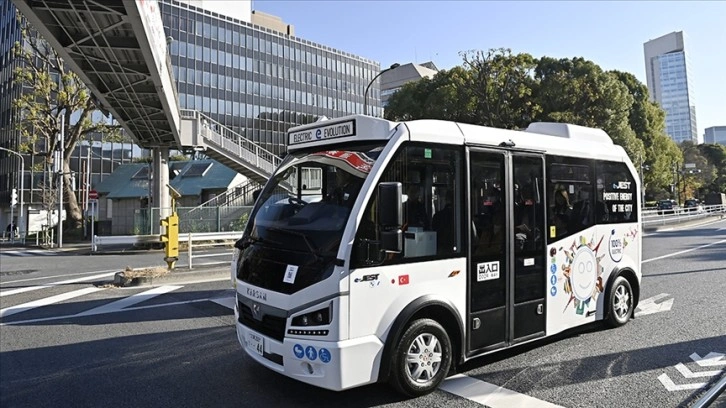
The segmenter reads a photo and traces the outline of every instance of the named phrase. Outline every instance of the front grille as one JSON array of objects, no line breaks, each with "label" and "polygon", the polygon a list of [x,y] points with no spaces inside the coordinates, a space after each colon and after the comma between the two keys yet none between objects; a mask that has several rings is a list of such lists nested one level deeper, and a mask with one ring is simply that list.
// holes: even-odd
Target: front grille
[{"label": "front grille", "polygon": [[262,334],[275,339],[281,342],[283,341],[285,333],[286,320],[287,319],[268,315],[264,315],[261,321],[254,318],[250,307],[238,301],[239,319],[238,318],[239,323]]}]

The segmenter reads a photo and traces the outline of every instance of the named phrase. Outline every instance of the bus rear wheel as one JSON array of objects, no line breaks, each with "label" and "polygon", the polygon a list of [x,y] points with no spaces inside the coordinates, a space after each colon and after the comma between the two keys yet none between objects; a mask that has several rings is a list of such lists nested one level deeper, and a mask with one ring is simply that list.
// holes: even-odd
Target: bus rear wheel
[{"label": "bus rear wheel", "polygon": [[628,280],[621,276],[618,276],[613,283],[609,298],[609,307],[607,320],[607,324],[611,327],[618,327],[626,324],[633,314],[633,304],[634,298],[632,289]]},{"label": "bus rear wheel", "polygon": [[415,397],[427,394],[436,389],[448,374],[452,359],[452,348],[450,339],[444,328],[437,321],[430,319],[419,319],[412,322],[405,331],[396,347],[392,364],[391,384],[400,392],[411,397]]}]

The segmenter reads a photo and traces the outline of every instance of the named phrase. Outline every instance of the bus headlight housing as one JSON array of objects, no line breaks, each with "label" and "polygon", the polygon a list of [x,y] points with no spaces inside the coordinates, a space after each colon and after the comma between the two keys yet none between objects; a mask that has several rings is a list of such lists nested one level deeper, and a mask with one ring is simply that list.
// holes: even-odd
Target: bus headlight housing
[{"label": "bus headlight housing", "polygon": [[320,309],[297,316],[292,319],[291,326],[305,327],[314,326],[319,326],[326,325],[330,324],[332,316],[332,304],[327,305],[329,306]]}]

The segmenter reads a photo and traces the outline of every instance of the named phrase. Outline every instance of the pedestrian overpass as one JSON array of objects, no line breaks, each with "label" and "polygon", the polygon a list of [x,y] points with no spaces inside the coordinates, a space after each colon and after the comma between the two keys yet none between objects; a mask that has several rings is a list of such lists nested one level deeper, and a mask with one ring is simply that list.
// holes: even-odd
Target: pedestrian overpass
[{"label": "pedestrian overpass", "polygon": [[256,182],[265,182],[279,162],[280,158],[199,112],[180,110],[168,45],[172,39],[165,36],[160,10],[156,0],[12,0],[17,8],[64,60],[67,66],[86,83],[99,109],[112,115],[138,145],[153,150],[154,185],[153,200],[155,207],[167,208],[171,206],[167,187],[169,179],[167,162],[170,149],[202,151]]}]

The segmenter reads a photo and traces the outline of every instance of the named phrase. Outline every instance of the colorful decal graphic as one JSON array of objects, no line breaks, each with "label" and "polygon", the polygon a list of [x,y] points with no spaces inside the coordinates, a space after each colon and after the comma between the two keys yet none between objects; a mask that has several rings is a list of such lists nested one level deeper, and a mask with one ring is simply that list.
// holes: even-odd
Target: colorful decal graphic
[{"label": "colorful decal graphic", "polygon": [[401,275],[398,277],[398,281],[399,285],[405,285],[409,284],[409,275]]},{"label": "colorful decal graphic", "polygon": [[638,228],[632,228],[621,238],[617,237],[615,229],[611,230],[611,234],[609,238],[608,247],[610,258],[616,263],[621,261],[624,253],[625,249],[630,242],[634,240],[638,232]]},{"label": "colorful decal graphic", "polygon": [[596,300],[599,293],[603,293],[603,284],[602,280],[603,268],[600,263],[604,255],[597,256],[604,237],[601,237],[596,246],[593,238],[589,242],[581,235],[578,243],[575,239],[569,249],[559,248],[565,255],[565,262],[560,266],[563,273],[564,291],[571,296],[563,310],[563,314],[573,302],[576,315],[585,315],[589,308],[592,301]]}]

